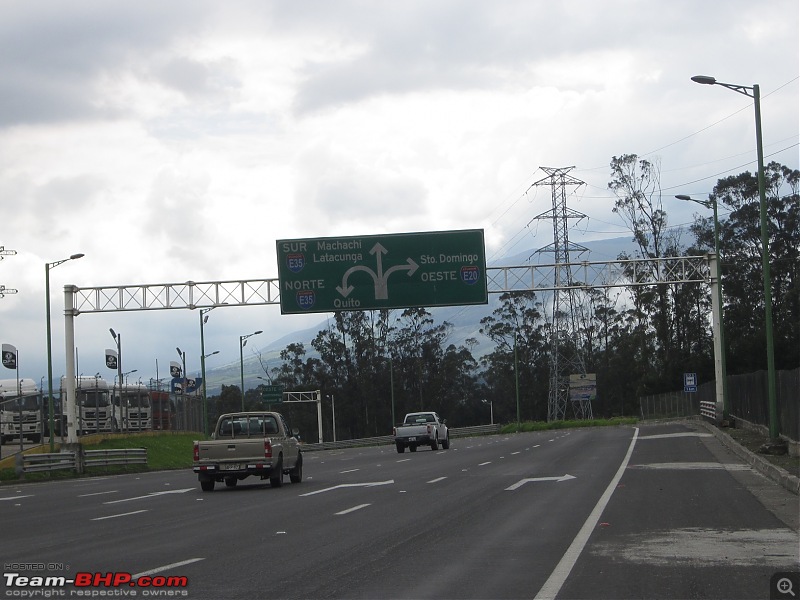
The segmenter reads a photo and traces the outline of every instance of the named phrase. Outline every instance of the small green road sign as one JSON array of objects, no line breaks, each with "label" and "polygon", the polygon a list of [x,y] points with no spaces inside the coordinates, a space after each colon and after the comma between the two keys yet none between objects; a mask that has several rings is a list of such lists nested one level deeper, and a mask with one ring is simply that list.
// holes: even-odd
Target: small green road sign
[{"label": "small green road sign", "polygon": [[281,314],[440,306],[486,304],[488,300],[485,253],[483,230],[461,230],[455,231],[394,234],[351,237],[277,240],[277,249]]},{"label": "small green road sign", "polygon": [[281,402],[284,390],[283,386],[277,385],[263,385],[262,388],[262,400],[268,403],[274,403]]}]

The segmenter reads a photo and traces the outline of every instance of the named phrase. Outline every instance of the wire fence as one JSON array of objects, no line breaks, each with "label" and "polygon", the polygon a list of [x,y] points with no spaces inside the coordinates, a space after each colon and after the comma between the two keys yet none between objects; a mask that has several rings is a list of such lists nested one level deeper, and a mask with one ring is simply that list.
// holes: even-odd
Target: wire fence
[{"label": "wire fence", "polygon": [[[640,397],[640,411],[642,420],[687,417],[701,415],[714,420],[716,405],[716,391],[715,380],[699,385],[696,393],[672,392]],[[769,427],[769,400],[767,371],[758,371],[752,373],[728,376],[727,381],[727,392],[730,415],[757,425]],[[790,370],[776,371],[776,399],[778,423],[781,434],[791,440],[796,441],[800,440],[800,368]]]}]

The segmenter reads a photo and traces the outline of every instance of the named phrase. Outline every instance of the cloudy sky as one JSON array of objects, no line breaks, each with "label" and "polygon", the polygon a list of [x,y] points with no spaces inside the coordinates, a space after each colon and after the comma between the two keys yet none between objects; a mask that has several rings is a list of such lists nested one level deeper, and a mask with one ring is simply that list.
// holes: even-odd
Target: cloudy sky
[{"label": "cloudy sky", "polygon": [[[698,206],[673,200],[673,194],[707,195],[719,177],[755,169],[754,110],[750,99],[720,87],[691,83],[692,74],[712,75],[721,81],[761,87],[764,148],[767,158],[798,168],[798,8],[796,0],[578,0],[234,1],[84,1],[4,0],[0,5],[0,246],[7,252],[0,264],[0,284],[19,291],[0,299],[0,341],[19,348],[21,376],[38,380],[46,374],[44,265],[82,251],[86,257],[51,270],[54,376],[64,373],[63,285],[94,286],[277,277],[275,239],[483,228],[489,261],[552,243],[552,226],[530,219],[550,208],[550,188],[530,186],[546,175],[538,168],[576,166],[571,174],[586,183],[570,189],[569,207],[588,215],[569,232],[575,242],[626,235],[607,188],[610,158],[631,152],[660,163],[664,201],[673,226],[689,223]],[[106,373],[102,351],[113,346],[109,326],[123,335],[123,368],[143,377],[165,376],[177,346],[186,351],[189,372],[199,369],[200,342],[197,310],[82,315],[75,321],[80,373]],[[289,332],[318,323],[326,316],[281,316],[277,306],[221,308],[208,316],[205,351],[219,350],[214,365],[238,362],[239,335],[264,330],[251,346],[259,348]]]}]

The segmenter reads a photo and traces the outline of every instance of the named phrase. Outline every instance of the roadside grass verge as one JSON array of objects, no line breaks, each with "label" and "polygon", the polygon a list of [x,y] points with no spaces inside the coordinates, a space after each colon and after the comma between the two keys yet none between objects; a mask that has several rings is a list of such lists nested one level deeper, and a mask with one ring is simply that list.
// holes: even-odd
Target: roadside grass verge
[{"label": "roadside grass verge", "polygon": [[[193,440],[204,439],[203,433],[167,432],[150,432],[137,434],[107,434],[83,438],[83,450],[97,450],[143,448],[147,450],[148,465],[127,465],[95,466],[87,468],[86,475],[102,475],[132,473],[149,471],[191,468],[193,460]],[[24,481],[43,481],[74,478],[79,476],[70,470],[59,470],[49,472],[27,473],[24,477]],[[5,460],[0,472],[0,482],[19,481],[13,462]],[[58,443],[55,451],[59,451]]]},{"label": "roadside grass verge", "polygon": [[515,423],[506,424],[501,428],[500,433],[505,434],[519,432],[525,432],[573,428],[590,427],[616,426],[623,425],[633,425],[639,422],[638,418],[628,417],[606,419],[582,420],[570,420],[546,422],[538,421],[527,421],[519,424]]}]

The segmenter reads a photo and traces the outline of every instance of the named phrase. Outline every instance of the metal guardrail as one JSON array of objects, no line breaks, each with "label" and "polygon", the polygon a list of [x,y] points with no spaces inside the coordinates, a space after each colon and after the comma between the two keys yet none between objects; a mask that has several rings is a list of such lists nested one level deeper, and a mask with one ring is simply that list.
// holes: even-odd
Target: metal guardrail
[{"label": "metal guardrail", "polygon": [[118,465],[147,464],[147,450],[143,448],[126,449],[92,450],[82,452],[81,460],[77,460],[76,452],[47,453],[39,454],[18,454],[16,460],[16,472],[21,475],[26,473],[54,471],[59,470],[81,470],[85,468]]},{"label": "metal guardrail", "polygon": [[62,453],[36,454],[18,454],[16,460],[16,469],[18,474],[26,473],[52,471],[67,469],[75,470],[77,468],[75,452],[66,452]]},{"label": "metal guardrail", "polygon": [[[394,444],[394,437],[390,435],[376,437],[345,440],[333,442],[311,443],[303,444],[301,449],[305,452],[310,452],[361,447],[388,445]],[[449,429],[450,439],[469,437],[480,435],[489,435],[499,433],[501,426],[497,424]]]},{"label": "metal guardrail", "polygon": [[490,435],[499,434],[502,425],[496,424],[491,425],[473,426],[472,427],[454,428],[450,430],[451,438],[456,438],[471,437],[481,435]]},{"label": "metal guardrail", "polygon": [[130,448],[127,449],[90,450],[84,452],[84,467],[137,464],[147,464],[147,450],[144,448]]}]

